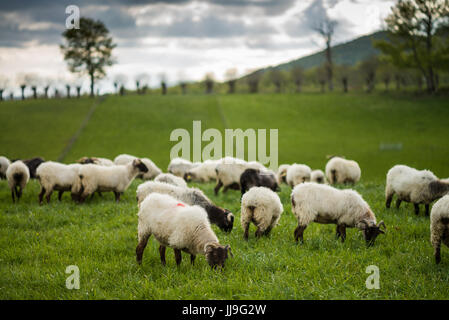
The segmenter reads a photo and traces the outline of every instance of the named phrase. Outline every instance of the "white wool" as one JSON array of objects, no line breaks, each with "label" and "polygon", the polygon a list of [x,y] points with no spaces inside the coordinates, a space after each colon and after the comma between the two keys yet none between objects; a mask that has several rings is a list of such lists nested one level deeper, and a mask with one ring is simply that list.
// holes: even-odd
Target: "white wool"
[{"label": "white wool", "polygon": [[5,177],[6,177],[6,172],[8,168],[11,163],[9,159],[3,156],[0,156],[0,178]]},{"label": "white wool", "polygon": [[434,200],[432,196],[429,192],[429,184],[433,181],[439,180],[430,170],[422,170],[420,171],[404,165],[397,165],[388,170],[386,181],[386,198],[390,198],[395,193],[399,199],[414,203],[423,203],[428,204]]},{"label": "white wool", "polygon": [[220,161],[222,160],[207,160],[202,163],[201,163],[197,166],[188,170],[186,174],[192,181],[199,182],[208,182],[216,179],[217,175],[215,170],[217,165],[222,162]]},{"label": "white wool", "polygon": [[173,174],[179,177],[184,178],[184,175],[191,169],[199,165],[201,163],[193,163],[188,160],[180,158],[175,158],[170,161],[170,162],[167,169],[168,172]]},{"label": "white wool", "polygon": [[218,243],[218,239],[212,230],[205,210],[198,206],[190,206],[168,195],[155,193],[150,195],[142,202],[138,215],[138,231],[139,243],[146,235],[154,235],[157,241],[163,245],[176,249],[184,250],[193,255],[200,254],[205,254],[206,245],[212,243]]},{"label": "white wool", "polygon": [[321,183],[325,183],[326,181],[324,173],[322,170],[316,169],[318,170],[313,170],[311,173],[311,182]]},{"label": "white wool", "polygon": [[[30,173],[28,168],[22,161],[18,160],[9,165],[6,171],[6,176],[8,183],[8,185],[11,190],[11,191],[17,186],[18,186],[22,189],[24,189],[28,182],[30,177]],[[14,177],[17,173],[18,174],[22,175],[20,181],[16,181]]]},{"label": "white wool", "polygon": [[187,184],[184,179],[181,178],[169,173],[161,173],[153,180],[156,182],[161,182],[171,184],[178,187],[187,187]]},{"label": "white wool", "polygon": [[[243,195],[241,203],[241,224],[244,231],[250,223],[254,222],[256,226],[262,232],[277,225],[278,222],[283,211],[283,207],[279,197],[275,192],[265,187],[253,187]],[[250,207],[255,208],[252,211]]]},{"label": "white wool", "polygon": [[230,186],[235,183],[240,185],[240,177],[243,172],[247,169],[258,169],[264,171],[268,169],[261,164],[255,161],[249,162],[235,158],[228,157],[221,159],[221,162],[216,166],[217,178],[217,182],[221,181],[224,187]]},{"label": "white wool", "polygon": [[431,243],[435,247],[439,246],[442,241],[449,247],[449,225],[442,223],[442,219],[449,220],[449,195],[446,195],[436,202],[433,206],[431,211],[430,220]]},{"label": "white wool", "polygon": [[286,179],[287,171],[290,166],[289,164],[283,164],[279,166],[277,173],[277,178],[278,184],[281,184],[284,180],[282,179]]},{"label": "white wool", "polygon": [[63,191],[70,191],[73,193],[78,193],[80,190],[81,184],[80,186],[79,170],[84,165],[78,164],[68,164],[70,165],[49,161],[43,163],[36,169],[36,175],[42,188],[46,189],[46,194],[51,194],[52,190]]},{"label": "white wool", "polygon": [[299,164],[293,163],[295,164],[290,165],[287,171],[286,181],[289,186],[293,188],[295,186],[301,183],[310,181],[311,175],[311,168],[308,166],[303,164]]},{"label": "white wool", "polygon": [[114,160],[114,164],[117,165],[125,165],[135,160],[135,159],[139,159],[145,164],[148,169],[148,172],[138,175],[144,180],[149,180],[153,179],[157,176],[162,173],[161,169],[157,167],[157,166],[153,161],[148,158],[140,158],[127,154],[122,154],[117,156]]},{"label": "white wool", "polygon": [[335,223],[339,225],[343,224],[349,227],[355,227],[362,229],[363,225],[359,223],[364,219],[371,225],[376,224],[376,219],[368,204],[363,199],[356,191],[350,189],[340,190],[327,185],[314,183],[304,183],[296,186],[291,193],[292,202],[296,205],[292,206],[292,210],[298,221],[299,225],[306,226],[312,222],[325,223]]},{"label": "white wool", "polygon": [[[361,174],[361,170],[357,162],[353,160],[349,160],[339,157],[334,157],[328,161],[325,168],[325,171],[327,179],[331,184],[340,183],[338,184],[347,183],[356,183],[360,180]],[[335,173],[336,181],[333,181],[333,173]]]}]

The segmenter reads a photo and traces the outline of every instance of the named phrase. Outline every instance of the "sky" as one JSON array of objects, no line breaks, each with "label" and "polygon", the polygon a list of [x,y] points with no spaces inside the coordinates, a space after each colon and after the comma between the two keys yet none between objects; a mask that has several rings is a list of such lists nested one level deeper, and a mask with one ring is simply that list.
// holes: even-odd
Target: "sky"
[{"label": "sky", "polygon": [[81,15],[103,21],[110,31],[117,46],[112,52],[117,64],[107,69],[108,76],[99,83],[100,92],[112,91],[112,80],[119,78],[126,82],[127,88],[135,88],[135,78],[147,74],[151,86],[156,86],[164,76],[171,85],[183,80],[202,80],[206,73],[211,73],[219,81],[225,80],[226,71],[234,67],[240,76],[254,69],[283,63],[322,50],[325,44],[313,28],[326,17],[337,21],[334,44],[345,42],[381,29],[385,18],[396,1],[390,0],[16,0],[0,2],[0,86],[14,87],[25,78],[39,78],[54,84],[71,83],[82,83],[86,91],[89,83],[69,73],[58,46],[64,42],[61,35],[65,28],[67,16],[66,9],[68,5],[77,5]]}]

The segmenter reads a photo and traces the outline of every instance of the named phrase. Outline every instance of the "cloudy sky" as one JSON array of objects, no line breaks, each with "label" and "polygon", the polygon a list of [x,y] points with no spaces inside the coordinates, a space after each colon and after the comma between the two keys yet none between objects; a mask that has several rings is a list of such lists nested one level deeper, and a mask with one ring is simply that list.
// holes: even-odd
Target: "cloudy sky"
[{"label": "cloudy sky", "polygon": [[[321,50],[324,44],[312,28],[326,16],[338,21],[334,43],[340,43],[379,30],[382,26],[382,20],[389,12],[395,0],[99,0],[15,0],[0,2],[0,75],[5,76],[13,83],[28,73],[38,74],[42,77],[57,79],[61,81],[71,78],[59,49],[67,17],[66,10],[67,5],[78,5],[81,15],[98,19],[104,22],[111,32],[117,44],[114,55],[118,63],[109,69],[109,80],[120,74],[126,74],[131,88],[136,74],[149,73],[152,85],[159,83],[159,78],[162,73],[166,75],[170,83],[176,83],[179,79],[196,80],[203,78],[206,72],[212,72],[218,80],[222,80],[227,69],[236,68],[241,75],[253,69],[281,63]],[[109,87],[106,79],[101,86],[103,91]]]}]

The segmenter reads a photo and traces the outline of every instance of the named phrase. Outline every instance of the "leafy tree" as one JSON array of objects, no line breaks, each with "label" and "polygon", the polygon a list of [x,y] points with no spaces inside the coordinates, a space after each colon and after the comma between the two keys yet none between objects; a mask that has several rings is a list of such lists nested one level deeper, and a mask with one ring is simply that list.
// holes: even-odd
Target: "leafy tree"
[{"label": "leafy tree", "polygon": [[377,71],[379,63],[378,58],[375,56],[371,56],[373,57],[367,59],[363,61],[359,64],[359,71],[361,75],[362,76],[367,88],[367,92],[371,92],[373,91],[375,87]]},{"label": "leafy tree", "polygon": [[285,83],[285,78],[284,73],[280,70],[276,68],[274,69],[272,69],[269,73],[269,77],[270,81],[274,84],[276,89],[276,93],[280,93],[282,90],[282,88]]},{"label": "leafy tree", "polygon": [[262,73],[260,70],[258,71],[253,72],[246,76],[246,78],[249,90],[249,93],[258,93],[259,89],[259,84],[262,77]]},{"label": "leafy tree", "polygon": [[103,78],[106,74],[105,68],[116,63],[112,57],[112,51],[116,46],[110,36],[107,28],[101,21],[88,18],[80,18],[80,29],[67,29],[63,34],[66,44],[60,46],[62,52],[71,72],[76,73],[87,74],[90,79],[90,95],[94,97],[94,88],[95,80]]},{"label": "leafy tree", "polygon": [[207,94],[211,94],[213,92],[214,82],[214,77],[213,73],[209,72],[210,73],[206,73],[204,82],[206,89],[207,90],[205,90]]},{"label": "leafy tree", "polygon": [[228,69],[225,73],[225,78],[227,82],[228,86],[228,93],[231,94],[235,93],[236,87],[237,77],[238,73],[236,68],[230,68],[232,69]]},{"label": "leafy tree", "polygon": [[297,66],[291,69],[291,78],[296,87],[296,92],[301,92],[301,88],[303,84],[304,80],[304,71],[302,67],[298,66]]}]

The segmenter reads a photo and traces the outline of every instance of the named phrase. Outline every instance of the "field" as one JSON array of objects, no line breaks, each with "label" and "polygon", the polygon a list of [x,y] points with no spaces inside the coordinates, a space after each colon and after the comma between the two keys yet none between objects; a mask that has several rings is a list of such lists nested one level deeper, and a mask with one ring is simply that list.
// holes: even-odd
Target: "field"
[{"label": "field", "polygon": [[[384,220],[388,228],[386,236],[379,236],[374,246],[367,249],[360,232],[350,228],[345,244],[335,241],[335,226],[312,224],[305,230],[305,244],[296,245],[292,236],[296,222],[291,212],[289,188],[283,184],[280,196],[285,209],[280,222],[268,238],[255,239],[252,225],[249,242],[245,242],[240,224],[240,193],[232,190],[225,194],[213,195],[214,184],[191,184],[200,188],[217,204],[233,211],[237,218],[232,233],[225,234],[213,226],[221,243],[230,244],[235,257],[229,259],[223,271],[211,271],[204,258],[200,256],[192,268],[186,254],[180,267],[176,267],[172,250],[168,250],[166,268],[160,264],[156,241],[151,238],[145,251],[142,267],[135,263],[137,212],[134,192],[141,181],[135,180],[118,205],[114,203],[112,194],[97,197],[82,206],[71,202],[69,194],[65,194],[61,203],[54,194],[51,205],[38,206],[39,183],[30,181],[19,204],[13,206],[6,181],[0,181],[0,299],[447,299],[449,278],[449,248],[443,247],[441,265],[435,265],[430,241],[429,220],[423,214],[415,216],[412,205],[405,204],[399,209],[386,210],[384,203],[385,174],[392,165],[402,163],[419,168],[428,168],[440,177],[449,177],[449,126],[449,106],[447,98],[375,94],[309,94],[214,95],[130,96],[121,97],[109,96],[102,100],[71,99],[4,102],[0,103],[0,154],[12,159],[39,156],[68,163],[86,155],[113,158],[122,152],[149,157],[165,171],[169,160],[170,149],[177,143],[169,140],[171,130],[185,128],[192,132],[192,120],[201,120],[203,128],[279,129],[279,163],[305,163],[314,168],[325,169],[326,155],[339,154],[358,161],[362,169],[362,181],[354,187],[371,206],[379,221]],[[377,265],[380,271],[380,290],[370,290],[365,287],[366,267]],[[68,290],[65,285],[68,275],[65,271],[68,265],[77,265],[80,271],[80,290]],[[89,112],[93,112],[83,130],[79,131]],[[67,148],[73,136],[78,136],[71,147]]]}]

